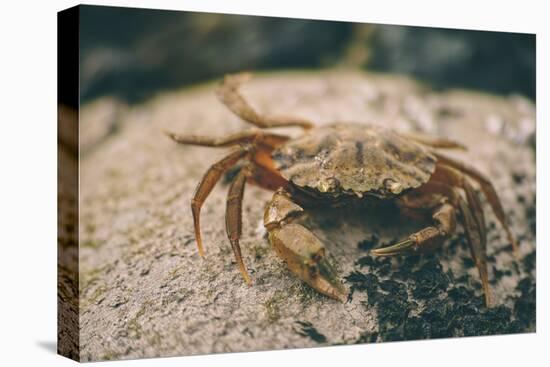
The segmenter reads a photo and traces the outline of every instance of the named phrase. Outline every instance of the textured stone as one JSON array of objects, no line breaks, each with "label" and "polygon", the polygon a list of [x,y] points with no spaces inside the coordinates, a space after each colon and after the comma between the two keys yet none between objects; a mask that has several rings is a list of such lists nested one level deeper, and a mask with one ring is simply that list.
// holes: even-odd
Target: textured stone
[{"label": "textured stone", "polygon": [[[80,173],[80,341],[82,361],[274,349],[397,340],[535,331],[535,166],[534,161],[535,106],[528,100],[514,95],[506,98],[462,90],[438,92],[405,77],[338,71],[317,72],[291,72],[259,75],[243,88],[243,94],[262,112],[299,114],[321,125],[336,121],[364,121],[393,127],[403,131],[417,131],[455,139],[469,147],[469,151],[449,153],[474,165],[491,177],[501,198],[512,229],[520,241],[521,260],[515,261],[504,233],[484,200],[488,225],[488,252],[490,276],[498,307],[485,309],[479,279],[461,231],[434,255],[384,260],[369,258],[368,249],[400,239],[423,225],[403,219],[390,209],[342,209],[310,211],[306,224],[325,244],[352,293],[349,303],[343,304],[316,293],[288,272],[269,245],[261,222],[264,206],[271,193],[250,185],[245,192],[242,247],[244,259],[254,284],[247,288],[238,271],[225,233],[224,212],[227,184],[219,183],[203,207],[202,232],[207,256],[202,260],[197,253],[189,204],[195,186],[205,170],[227,152],[223,149],[179,146],[165,136],[163,130],[189,134],[222,135],[248,127],[215,99],[213,83],[158,96],[144,103],[117,110],[118,127],[101,139],[82,158]],[[81,119],[93,121],[98,109],[83,108]],[[280,129],[291,134],[299,134],[298,130]]]}]

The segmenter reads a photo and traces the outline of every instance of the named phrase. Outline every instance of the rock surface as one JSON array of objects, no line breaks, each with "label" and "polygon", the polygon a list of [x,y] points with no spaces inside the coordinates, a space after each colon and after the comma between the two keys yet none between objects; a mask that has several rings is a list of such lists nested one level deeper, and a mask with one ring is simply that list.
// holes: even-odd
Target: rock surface
[{"label": "rock surface", "polygon": [[[485,309],[478,275],[467,249],[461,230],[436,254],[377,261],[368,255],[368,249],[404,237],[424,225],[403,219],[390,210],[379,212],[369,209],[312,211],[306,220],[307,226],[324,242],[351,292],[350,301],[344,304],[317,294],[288,272],[269,245],[261,222],[264,205],[272,193],[248,185],[243,206],[243,256],[254,283],[248,288],[241,279],[225,234],[224,215],[227,183],[219,183],[205,203],[202,214],[202,232],[207,256],[202,260],[197,253],[189,204],[196,184],[207,168],[227,152],[223,149],[180,146],[168,139],[161,131],[222,136],[248,127],[215,99],[213,83],[159,96],[142,104],[118,110],[116,128],[108,112],[107,128],[85,129],[87,123],[101,124],[101,106],[83,107],[80,120],[84,131],[111,131],[98,142],[93,136],[94,148],[81,155],[80,182],[80,359],[87,361],[275,349],[473,335],[533,332],[535,327],[535,108],[529,100],[516,96],[506,98],[462,90],[438,92],[405,77],[330,70],[318,72],[292,72],[258,75],[243,88],[243,93],[259,111],[299,114],[321,125],[335,121],[363,121],[453,138],[466,145],[470,151],[449,153],[472,164],[490,176],[502,200],[511,226],[520,241],[521,260],[515,261],[504,234],[487,204],[489,272],[498,307]],[[281,129],[289,134],[300,134],[294,129]]]}]

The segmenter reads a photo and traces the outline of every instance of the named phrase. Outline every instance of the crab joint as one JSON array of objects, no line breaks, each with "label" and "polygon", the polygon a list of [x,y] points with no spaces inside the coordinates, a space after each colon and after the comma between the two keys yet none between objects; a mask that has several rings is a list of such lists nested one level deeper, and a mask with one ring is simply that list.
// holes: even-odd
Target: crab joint
[{"label": "crab joint", "polygon": [[291,201],[286,192],[282,190],[279,190],[275,192],[272,200],[267,204],[264,214],[264,226],[269,230],[280,226],[303,214],[303,208]]}]

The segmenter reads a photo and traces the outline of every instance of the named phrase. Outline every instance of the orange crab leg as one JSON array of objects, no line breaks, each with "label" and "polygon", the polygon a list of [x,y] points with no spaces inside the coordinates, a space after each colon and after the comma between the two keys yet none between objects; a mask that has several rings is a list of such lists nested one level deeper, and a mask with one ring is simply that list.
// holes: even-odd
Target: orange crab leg
[{"label": "orange crab leg", "polygon": [[372,250],[371,253],[376,256],[391,256],[401,254],[407,252],[423,252],[430,251],[442,244],[444,239],[454,232],[456,223],[455,214],[455,207],[445,202],[435,209],[432,216],[434,222],[434,226],[429,226],[411,235],[406,239],[394,245],[382,248]]},{"label": "orange crab leg", "polygon": [[307,129],[314,127],[311,122],[303,118],[292,116],[283,115],[273,116],[262,115],[252,108],[252,107],[239,92],[239,87],[244,83],[251,79],[251,73],[242,73],[238,74],[225,76],[216,93],[221,102],[227,106],[232,112],[245,121],[262,128],[293,126],[301,127]]},{"label": "orange crab leg", "polygon": [[267,133],[256,129],[252,129],[239,132],[223,137],[213,137],[197,135],[182,135],[170,132],[166,132],[164,133],[177,143],[188,145],[194,145],[212,147],[228,147],[228,146],[258,143],[271,147],[277,146],[288,140],[288,136],[271,133]]},{"label": "orange crab leg", "polygon": [[481,188],[488,200],[498,220],[505,231],[510,242],[517,257],[519,256],[519,251],[518,244],[507,223],[503,207],[494,187],[490,180],[482,173],[474,167],[465,163],[461,162],[437,152],[432,152],[437,157],[439,161],[455,168],[467,174],[480,184]]},{"label": "orange crab leg", "polygon": [[485,219],[481,203],[479,198],[466,176],[457,170],[447,165],[438,163],[436,170],[431,178],[436,181],[446,182],[452,186],[456,186],[462,188],[466,195],[467,200],[477,227],[480,234],[482,247],[486,247],[487,240]]},{"label": "orange crab leg", "polygon": [[372,250],[371,253],[376,256],[384,256],[397,255],[415,250],[426,251],[433,249],[442,244],[445,238],[454,231],[455,226],[454,209],[458,209],[462,215],[464,227],[472,257],[478,269],[483,287],[486,305],[490,307],[494,304],[488,278],[485,250],[484,236],[479,229],[479,225],[473,213],[475,211],[462,197],[458,191],[458,186],[450,185],[448,179],[436,182],[435,174],[430,181],[418,189],[419,197],[414,200],[407,200],[407,195],[400,199],[400,204],[405,205],[405,209],[422,208],[428,203],[432,202],[431,195],[440,194],[450,200],[449,204],[444,203],[434,211],[433,218],[435,225],[426,228],[410,236],[406,239],[394,245],[378,249]]},{"label": "orange crab leg", "polygon": [[214,147],[226,147],[239,144],[241,147],[210,167],[205,174],[197,186],[191,203],[191,207],[194,223],[195,236],[200,257],[204,256],[204,252],[200,230],[200,212],[203,204],[215,185],[226,171],[232,167],[240,160],[246,156],[251,149],[251,146],[257,145],[269,149],[279,145],[288,140],[287,136],[271,133],[267,133],[257,130],[246,130],[220,138],[195,135],[183,135],[170,132],[166,132],[167,136],[176,142],[181,144]]},{"label": "orange crab leg", "polygon": [[249,167],[245,167],[239,171],[239,172],[232,182],[229,189],[227,199],[226,214],[225,218],[227,235],[230,242],[240,271],[245,281],[249,285],[251,285],[251,281],[243,261],[240,248],[239,241],[242,231],[242,202],[246,180],[250,173]]},{"label": "orange crab leg", "polygon": [[399,135],[403,137],[417,142],[423,145],[435,148],[449,149],[453,149],[468,150],[464,145],[453,140],[448,139],[441,137],[436,137],[423,134],[410,132],[411,133],[399,133]]},{"label": "orange crab leg", "polygon": [[166,135],[176,142],[181,144],[214,147],[226,147],[238,144],[250,143],[258,136],[258,131],[254,130],[247,130],[239,132],[223,137],[213,137],[197,135],[183,135],[170,132],[165,132]]},{"label": "orange crab leg", "polygon": [[197,186],[191,202],[191,208],[193,217],[195,236],[200,256],[204,256],[204,251],[201,237],[200,226],[200,212],[204,202],[214,187],[221,177],[228,169],[232,167],[248,153],[242,148],[233,152],[216,163],[209,168]]}]

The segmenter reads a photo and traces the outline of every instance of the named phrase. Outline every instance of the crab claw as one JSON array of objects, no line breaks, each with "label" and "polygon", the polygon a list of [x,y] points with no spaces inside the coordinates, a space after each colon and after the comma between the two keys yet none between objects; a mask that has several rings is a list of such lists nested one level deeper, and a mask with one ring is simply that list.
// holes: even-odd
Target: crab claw
[{"label": "crab claw", "polygon": [[274,247],[279,257],[283,259],[291,271],[316,290],[330,297],[341,301],[346,302],[348,295],[348,290],[343,284],[334,268],[327,258],[325,252],[325,248],[321,241],[302,225],[293,223],[289,223],[277,228],[272,228],[269,232],[269,236],[270,242]]}]

